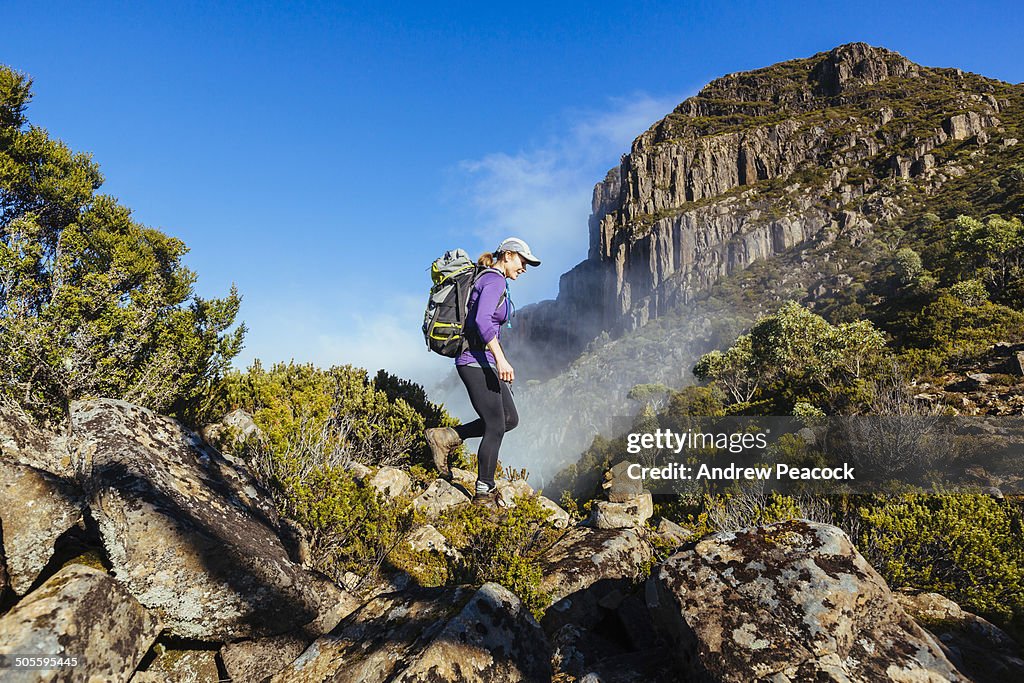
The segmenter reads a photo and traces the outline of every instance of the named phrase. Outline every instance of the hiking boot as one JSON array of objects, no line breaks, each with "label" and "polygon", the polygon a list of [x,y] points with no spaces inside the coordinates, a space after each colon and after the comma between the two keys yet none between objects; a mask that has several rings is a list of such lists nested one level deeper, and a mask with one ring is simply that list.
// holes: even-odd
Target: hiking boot
[{"label": "hiking boot", "polygon": [[451,473],[448,463],[448,456],[453,449],[463,442],[454,428],[448,427],[428,428],[425,433],[426,440],[432,452],[434,465],[443,479],[451,479]]},{"label": "hiking boot", "polygon": [[496,486],[488,492],[484,493],[477,492],[472,499],[472,504],[496,509],[507,507],[507,503],[502,499]]}]

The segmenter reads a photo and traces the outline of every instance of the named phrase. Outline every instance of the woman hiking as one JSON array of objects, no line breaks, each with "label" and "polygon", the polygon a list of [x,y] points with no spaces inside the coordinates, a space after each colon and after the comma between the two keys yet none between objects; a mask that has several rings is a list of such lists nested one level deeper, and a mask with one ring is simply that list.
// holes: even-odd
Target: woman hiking
[{"label": "woman hiking", "polygon": [[482,254],[476,263],[485,269],[477,278],[469,296],[464,334],[469,346],[455,361],[457,371],[468,392],[471,403],[479,417],[474,421],[454,427],[431,428],[426,431],[426,439],[432,451],[435,465],[444,478],[451,476],[447,460],[449,453],[467,438],[483,437],[478,449],[478,472],[473,503],[493,507],[502,505],[494,479],[500,446],[505,433],[517,426],[519,418],[510,387],[514,379],[514,370],[500,346],[501,325],[508,322],[514,310],[508,292],[507,280],[516,280],[526,269],[527,265],[539,266],[540,262],[523,239],[511,237],[502,242],[495,251]]}]

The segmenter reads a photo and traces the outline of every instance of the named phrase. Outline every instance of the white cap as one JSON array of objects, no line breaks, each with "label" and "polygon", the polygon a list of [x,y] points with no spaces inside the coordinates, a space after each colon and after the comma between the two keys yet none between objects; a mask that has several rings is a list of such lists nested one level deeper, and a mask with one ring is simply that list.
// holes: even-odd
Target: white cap
[{"label": "white cap", "polygon": [[520,238],[510,237],[503,241],[495,251],[500,252],[510,251],[519,253],[525,262],[534,266],[539,266],[541,261],[534,256],[526,242]]}]

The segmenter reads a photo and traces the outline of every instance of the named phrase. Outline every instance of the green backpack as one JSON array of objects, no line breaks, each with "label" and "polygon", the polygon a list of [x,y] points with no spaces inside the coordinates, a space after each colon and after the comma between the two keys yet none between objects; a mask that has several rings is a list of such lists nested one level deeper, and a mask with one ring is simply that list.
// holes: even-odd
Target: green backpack
[{"label": "green backpack", "polygon": [[[487,271],[501,272],[496,269],[477,265],[463,249],[448,250],[431,265],[432,284],[425,312],[422,330],[428,350],[447,357],[456,358],[469,346],[465,328],[469,295],[478,277]],[[503,292],[498,305],[503,304],[505,296]]]}]

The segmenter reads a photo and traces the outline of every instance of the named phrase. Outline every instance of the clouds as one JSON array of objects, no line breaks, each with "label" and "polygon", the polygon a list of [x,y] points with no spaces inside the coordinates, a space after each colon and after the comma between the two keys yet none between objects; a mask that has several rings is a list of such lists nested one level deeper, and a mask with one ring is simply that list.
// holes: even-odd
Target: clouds
[{"label": "clouds", "polygon": [[669,112],[684,98],[677,95],[656,98],[643,93],[626,98],[612,98],[606,110],[574,110],[566,113],[564,126],[541,145],[513,153],[498,151],[459,164],[460,199],[471,207],[476,236],[488,249],[510,234],[523,237],[544,262],[544,267],[517,282],[516,291],[523,302],[556,296],[559,276],[586,257],[588,245],[587,221],[590,214],[593,187],[629,150],[632,140]]},{"label": "clouds", "polygon": [[[462,232],[454,244],[470,251],[492,249],[506,236],[515,235],[525,238],[545,264],[515,282],[512,295],[517,305],[556,296],[559,276],[586,257],[588,246],[587,224],[593,187],[626,151],[634,138],[667,113],[683,98],[676,96],[660,98],[640,95],[609,100],[607,109],[564,112],[545,143],[519,152],[497,151],[455,164],[451,172],[460,196],[453,206],[441,206],[431,219],[440,224],[472,223],[476,228]],[[246,348],[234,364],[242,368],[258,357],[266,364],[292,359],[319,365],[353,364],[374,373],[380,368],[424,385],[429,390],[451,372],[451,361],[426,351],[420,331],[429,281],[424,269],[447,245],[438,240],[430,247],[439,251],[392,266],[394,274],[366,284],[321,281],[315,288],[308,279],[245,299],[240,317],[251,328]]]}]

